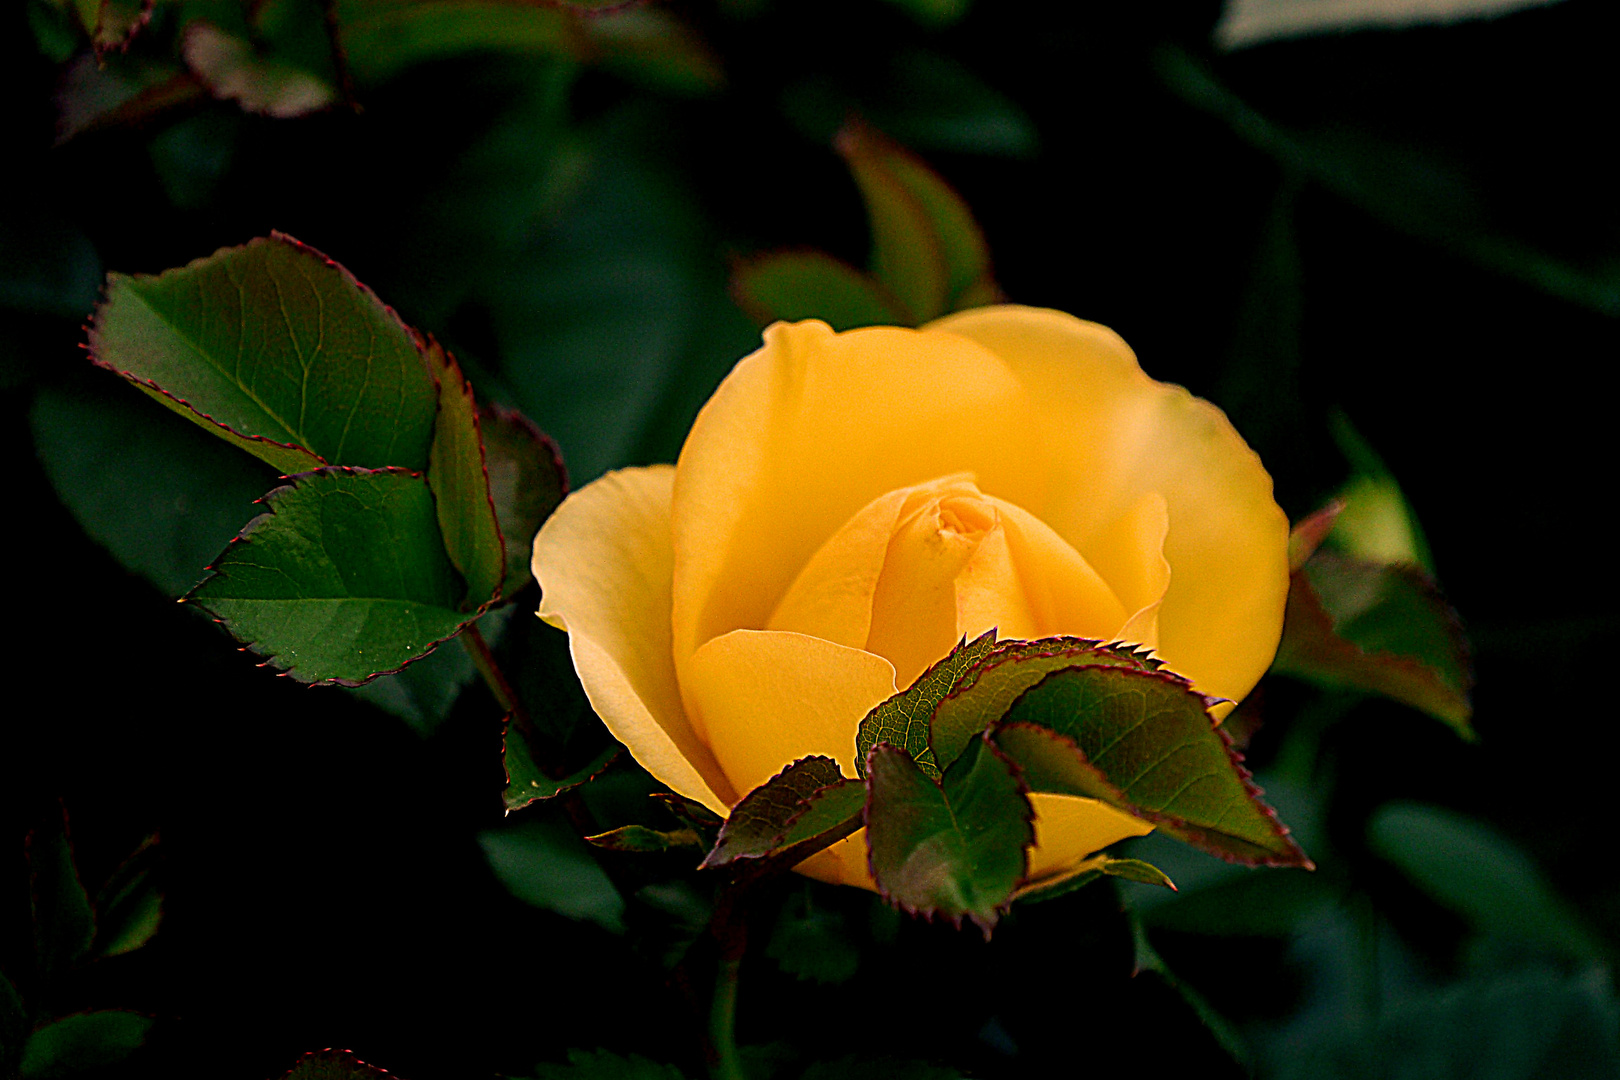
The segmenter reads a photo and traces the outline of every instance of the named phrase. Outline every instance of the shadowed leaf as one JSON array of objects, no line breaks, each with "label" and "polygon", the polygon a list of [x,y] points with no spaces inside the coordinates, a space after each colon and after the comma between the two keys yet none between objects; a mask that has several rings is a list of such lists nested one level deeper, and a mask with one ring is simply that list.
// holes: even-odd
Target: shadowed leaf
[{"label": "shadowed leaf", "polygon": [[502,600],[510,600],[533,579],[530,567],[534,536],[568,491],[567,473],[557,446],[521,413],[496,405],[482,408],[479,413],[489,490],[506,553],[506,568],[501,590]]},{"label": "shadowed leaf", "polygon": [[22,1080],[50,1080],[117,1064],[124,1060],[142,1044],[154,1021],[149,1017],[127,1011],[107,1010],[76,1014],[56,1020],[33,1032],[24,1046],[20,1070]]},{"label": "shadowed leaf", "polygon": [[1329,551],[1319,551],[1291,580],[1286,609],[1284,634],[1274,666],[1276,671],[1324,685],[1353,688],[1390,697],[1446,722],[1465,739],[1472,739],[1470,688],[1473,680],[1468,648],[1456,615],[1427,576],[1414,567],[1377,565],[1348,559]]},{"label": "shadowed leaf", "polygon": [[823,252],[806,250],[766,254],[741,262],[733,271],[732,292],[741,308],[762,325],[778,320],[795,321],[811,318],[821,319],[838,331],[873,325],[893,325],[907,322],[908,315],[886,288],[862,272]]},{"label": "shadowed leaf", "polygon": [[958,925],[967,916],[988,936],[1027,871],[1027,848],[1033,841],[1033,814],[1016,766],[982,739],[969,747],[936,783],[904,751],[884,742],[873,748],[867,762],[868,798],[865,817],[871,871],[884,898],[909,912],[931,918],[939,915]]},{"label": "shadowed leaf", "polygon": [[503,760],[507,781],[502,797],[508,814],[575,789],[601,775],[617,760],[624,748],[617,744],[611,745],[585,765],[561,778],[548,777],[537,765],[523,736],[508,724],[503,740]]},{"label": "shadowed leaf", "polygon": [[638,1055],[623,1056],[604,1050],[587,1051],[569,1050],[567,1064],[545,1063],[537,1066],[532,1075],[533,1080],[684,1080],[683,1074],[675,1066],[656,1062]]},{"label": "shadowed leaf", "polygon": [[433,495],[439,527],[447,554],[467,585],[467,595],[461,604],[464,610],[480,609],[500,596],[507,559],[492,497],[478,412],[471,387],[453,357],[432,339],[424,350],[430,370],[439,384],[438,405],[426,474]]},{"label": "shadowed leaf", "polygon": [[869,127],[856,123],[845,126],[835,144],[846,160],[866,201],[873,235],[873,274],[892,289],[920,323],[958,307],[993,302],[999,295],[992,278],[988,248],[983,233],[963,199],[919,157]]},{"label": "shadowed leaf", "polygon": [[41,976],[48,980],[63,974],[85,957],[95,934],[95,918],[88,895],[78,874],[68,833],[65,809],[59,809],[27,835],[25,846],[28,866],[36,959]]},{"label": "shadowed leaf", "polygon": [[110,274],[106,299],[97,310],[89,337],[94,362],[119,373],[168,407],[289,474],[328,464],[425,469],[438,396],[414,333],[345,269],[290,237],[274,233],[153,277]]},{"label": "shadowed leaf", "polygon": [[695,830],[689,828],[670,831],[655,830],[641,825],[629,825],[606,832],[585,837],[588,842],[603,849],[620,852],[641,853],[659,852],[683,847],[702,848],[703,840]]},{"label": "shadowed leaf", "polygon": [[441,540],[432,495],[422,477],[403,471],[330,468],[296,477],[264,498],[268,511],[253,520],[211,568],[212,574],[185,597],[226,624],[239,640],[299,681],[358,685],[380,673],[395,671],[455,634],[469,619],[460,609],[462,590]]},{"label": "shadowed leaf", "polygon": [[740,859],[757,859],[817,837],[842,825],[849,826],[843,835],[854,831],[862,800],[849,792],[853,785],[842,776],[835,761],[824,756],[810,756],[794,762],[738,802],[720,830],[716,843],[701,865],[706,868],[722,866]]},{"label": "shadowed leaf", "polygon": [[163,908],[163,897],[154,877],[157,855],[157,838],[155,834],[148,837],[116,871],[98,895],[94,905],[97,916],[97,923],[94,948],[97,956],[112,956],[134,951],[147,943],[160,927]]},{"label": "shadowed leaf", "polygon": [[1063,896],[1104,877],[1114,877],[1138,883],[1159,886],[1175,892],[1176,886],[1162,870],[1143,860],[1097,856],[1089,860],[1076,872],[1052,881],[1045,880],[1026,888],[1020,889],[1015,898],[1021,901],[1036,902]]},{"label": "shadowed leaf", "polygon": [[591,848],[554,814],[507,824],[478,834],[478,840],[495,875],[513,896],[529,905],[553,911],[571,919],[594,922],[610,932],[623,933],[624,898],[597,862]]},{"label": "shadowed leaf", "polygon": [[329,82],[312,72],[278,57],[262,54],[250,42],[203,21],[189,23],[182,38],[181,53],[190,70],[215,98],[236,102],[244,111],[280,119],[301,116],[327,107],[337,100],[336,90]]},{"label": "shadowed leaf", "polygon": [[15,1074],[29,1031],[28,1015],[20,996],[4,973],[0,973],[0,1075],[9,1077]]}]

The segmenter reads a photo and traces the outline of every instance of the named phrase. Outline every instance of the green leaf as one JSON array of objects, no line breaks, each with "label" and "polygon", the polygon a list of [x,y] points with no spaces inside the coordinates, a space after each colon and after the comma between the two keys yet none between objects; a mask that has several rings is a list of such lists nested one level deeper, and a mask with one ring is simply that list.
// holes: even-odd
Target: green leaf
[{"label": "green leaf", "polygon": [[98,56],[113,51],[121,52],[127,50],[134,36],[145,26],[152,16],[154,0],[101,0],[92,35],[92,43]]},{"label": "green leaf", "polygon": [[46,1080],[113,1065],[123,1061],[143,1043],[154,1021],[149,1017],[128,1011],[106,1010],[78,1014],[59,1019],[35,1031],[25,1044],[20,1070],[21,1080]]},{"label": "green leaf", "polygon": [[845,917],[839,909],[816,903],[817,890],[806,885],[790,895],[779,914],[765,951],[787,973],[802,981],[812,981],[826,985],[845,983],[855,975],[860,963],[860,949],[852,938]]},{"label": "green leaf", "polygon": [[95,916],[87,893],[79,877],[67,831],[66,811],[60,809],[27,835],[25,845],[29,874],[36,960],[41,977],[48,980],[61,976],[87,955],[95,932]]},{"label": "green leaf", "polygon": [[1352,466],[1352,478],[1337,496],[1342,508],[1329,535],[1330,542],[1354,559],[1380,564],[1404,564],[1420,567],[1432,576],[1435,572],[1433,557],[1424,532],[1392,472],[1342,412],[1334,411],[1329,415],[1329,427],[1335,441]]},{"label": "green leaf", "polygon": [[1468,646],[1456,615],[1429,577],[1416,567],[1378,565],[1356,561],[1322,550],[1292,575],[1285,614],[1285,629],[1273,669],[1330,687],[1347,687],[1388,696],[1445,722],[1466,739],[1472,740],[1470,687],[1473,679]]},{"label": "green leaf", "polygon": [[1263,865],[1311,867],[1311,863],[1260,796],[1224,731],[1215,727],[1207,711],[1208,700],[1178,678],[1163,672],[1114,667],[1072,667],[1052,672],[1018,698],[991,735],[1022,768],[1031,790],[1101,799],[1149,821],[1175,837],[1229,861]]},{"label": "green leaf", "polygon": [[265,55],[250,42],[201,20],[188,24],[182,37],[181,55],[194,75],[216,99],[236,102],[245,112],[282,119],[305,115],[326,108],[337,100],[336,90],[327,80],[300,66],[273,55]]},{"label": "green leaf", "polygon": [[449,558],[467,585],[467,596],[461,605],[465,610],[480,609],[499,597],[506,570],[507,556],[493,503],[478,410],[471,387],[453,357],[431,338],[425,351],[429,368],[438,384],[438,408],[428,460],[427,480],[433,494],[439,526]]},{"label": "green leaf", "polygon": [[672,792],[655,792],[650,797],[662,804],[671,814],[702,832],[716,831],[723,823],[723,819],[699,802]]},{"label": "green leaf", "polygon": [[689,828],[670,831],[655,830],[644,826],[632,824],[602,833],[585,837],[586,841],[597,847],[618,852],[639,853],[659,852],[684,847],[700,848],[704,846],[702,838],[695,830]]},{"label": "green leaf", "polygon": [[873,325],[893,325],[907,322],[910,316],[885,287],[862,272],[821,251],[807,250],[770,253],[743,261],[733,269],[732,293],[743,310],[763,325],[778,320],[822,319],[838,331]]},{"label": "green leaf", "polygon": [[1126,644],[1107,644],[1076,637],[1056,637],[1032,640],[1011,639],[997,643],[959,676],[955,685],[934,704],[928,735],[935,759],[948,766],[976,736],[1001,719],[1017,698],[1051,672],[1073,666],[1117,666],[1142,671],[1157,671],[1161,664],[1146,651]]},{"label": "green leaf", "polygon": [[694,96],[713,92],[726,81],[718,58],[692,28],[666,7],[641,4],[620,5],[616,10],[580,21],[586,40],[582,57],[608,70],[656,89]]},{"label": "green leaf", "polygon": [[1282,1080],[1360,1080],[1367,1077],[1413,1080],[1542,1080],[1557,1078],[1605,1078],[1620,1075],[1620,1009],[1606,973],[1600,967],[1575,976],[1533,969],[1494,978],[1473,978],[1403,1000],[1384,1003],[1370,1022],[1350,1007],[1288,1041],[1288,1051],[1267,1074]]},{"label": "green leaf", "polygon": [[366,1063],[348,1051],[333,1049],[323,1049],[302,1055],[287,1074],[280,1080],[386,1080],[398,1080],[386,1071]]},{"label": "green leaf", "polygon": [[702,868],[713,868],[744,859],[759,859],[841,828],[846,836],[856,829],[864,797],[858,797],[859,785],[844,779],[834,759],[814,755],[797,760],[738,802],[721,828],[715,844],[702,863]]},{"label": "green leaf", "polygon": [[888,166],[888,142],[863,127],[846,126],[835,139],[835,146],[846,160],[866,206],[872,240],[869,264],[874,277],[888,288],[905,308],[907,325],[919,325],[948,311],[950,272],[942,239],[929,216],[928,209]]},{"label": "green leaf", "polygon": [[512,824],[478,833],[478,841],[497,878],[513,896],[533,906],[552,911],[571,919],[594,922],[611,932],[623,933],[624,899],[597,862],[591,850],[566,823],[553,815]]},{"label": "green leaf", "polygon": [[967,916],[988,936],[1028,869],[1027,849],[1033,841],[1033,814],[1016,767],[992,745],[981,739],[966,750],[936,783],[903,750],[882,742],[868,754],[866,821],[871,870],[883,898],[911,913],[944,917],[957,926]]},{"label": "green leaf", "polygon": [[332,463],[374,468],[397,466],[420,471],[426,467],[437,396],[416,335],[346,270],[311,248],[277,232],[153,277],[109,274],[107,298],[96,312],[89,339],[94,362],[117,372],[186,418],[290,474]]},{"label": "green leaf", "polygon": [[267,512],[254,519],[211,568],[213,574],[184,597],[222,621],[239,640],[299,681],[358,685],[380,673],[396,671],[456,633],[469,619],[459,608],[462,590],[440,538],[432,495],[422,477],[400,470],[328,468],[296,478],[266,495]]},{"label": "green leaf", "polygon": [[535,761],[524,737],[508,724],[503,740],[503,761],[507,781],[502,795],[507,814],[576,789],[601,775],[617,760],[624,749],[618,744],[610,745],[584,766],[561,778],[548,777]]},{"label": "green leaf", "polygon": [[163,896],[154,879],[154,869],[157,859],[157,835],[153,834],[146,839],[116,871],[98,895],[94,904],[97,920],[94,948],[98,957],[119,955],[136,950],[146,944],[158,930],[162,919]]},{"label": "green leaf", "polygon": [[0,1076],[10,1077],[15,1075],[29,1031],[28,1015],[22,999],[8,978],[0,971]]},{"label": "green leaf", "polygon": [[1398,30],[1416,26],[1449,24],[1460,21],[1499,17],[1521,8],[1544,6],[1553,0],[1362,0],[1325,4],[1312,0],[1228,0],[1215,29],[1215,40],[1222,49],[1235,50],[1269,41],[1370,29]]},{"label": "green leaf", "polygon": [[1138,883],[1159,886],[1175,892],[1176,887],[1169,877],[1157,867],[1142,860],[1097,856],[1089,860],[1079,872],[1048,883],[1044,881],[1035,887],[1020,890],[1015,898],[1021,901],[1036,902],[1056,898],[1067,894],[1104,877],[1114,877]]},{"label": "green leaf", "polygon": [[545,1063],[537,1066],[531,1080],[684,1080],[683,1074],[672,1065],[655,1062],[638,1055],[624,1056],[604,1050],[586,1051],[569,1050],[567,1064]]},{"label": "green leaf", "polygon": [[542,524],[558,506],[568,491],[567,473],[556,445],[520,412],[496,405],[482,408],[479,413],[489,491],[505,547],[506,565],[501,590],[502,600],[511,600],[532,579],[531,564],[533,541]]},{"label": "green leaf", "polygon": [[962,305],[958,301],[972,290],[976,304],[995,299],[988,248],[982,232],[965,202],[920,158],[868,126],[855,122],[846,125],[835,140],[866,201],[873,238],[872,270],[875,276],[893,291],[919,323]]},{"label": "green leaf", "polygon": [[1512,841],[1484,823],[1445,808],[1395,801],[1377,810],[1367,825],[1371,850],[1400,868],[1414,883],[1438,903],[1460,915],[1481,932],[1537,944],[1577,960],[1596,961],[1604,952],[1576,912],[1556,893],[1532,858]]},{"label": "green leaf", "polygon": [[354,79],[367,85],[383,82],[411,65],[439,58],[488,51],[573,56],[580,48],[578,28],[562,8],[506,4],[484,0],[442,0],[414,3],[393,3],[376,0],[340,0],[336,7],[343,46]]},{"label": "green leaf", "polygon": [[156,412],[137,395],[113,381],[97,378],[94,385],[64,389],[41,387],[28,414],[37,454],[57,493],[88,534],[128,568],[140,573],[170,597],[179,597],[205,576],[207,565],[241,529],[256,500],[274,483],[274,474],[260,462],[239,454],[178,418]]},{"label": "green leaf", "polygon": [[[991,629],[970,642],[964,637],[950,653],[923,672],[908,688],[879,704],[862,720],[857,730],[855,758],[858,772],[864,777],[866,760],[871,749],[880,742],[886,742],[906,752],[929,777],[939,777],[940,771],[930,732],[930,719],[938,706],[962,680],[967,672],[986,657],[996,645],[995,631]],[[953,753],[944,759],[947,765],[956,757]]]},{"label": "green leaf", "polygon": [[1344,508],[1343,502],[1336,499],[1296,524],[1290,531],[1288,552],[1290,572],[1300,570],[1326,539]]}]

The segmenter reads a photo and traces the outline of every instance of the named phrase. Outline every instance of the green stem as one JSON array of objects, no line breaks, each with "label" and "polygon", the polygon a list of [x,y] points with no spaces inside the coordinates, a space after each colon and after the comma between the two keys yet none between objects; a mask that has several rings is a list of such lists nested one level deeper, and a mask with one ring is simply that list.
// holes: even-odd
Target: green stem
[{"label": "green stem", "polygon": [[735,1018],[740,968],[746,947],[746,923],[740,900],[743,889],[734,882],[722,888],[711,928],[720,949],[709,1018],[707,1053],[712,1080],[747,1080],[735,1036]]}]

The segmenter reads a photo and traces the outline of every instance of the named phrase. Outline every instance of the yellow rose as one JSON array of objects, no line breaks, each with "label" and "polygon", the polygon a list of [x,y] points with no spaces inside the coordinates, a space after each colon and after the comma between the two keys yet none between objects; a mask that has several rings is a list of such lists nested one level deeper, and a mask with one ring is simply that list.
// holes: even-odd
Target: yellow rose
[{"label": "yellow rose", "polygon": [[[1077,636],[1142,643],[1206,694],[1239,700],[1268,668],[1279,641],[1288,582],[1286,518],[1273,500],[1270,477],[1218,408],[1144,375],[1128,347],[1109,329],[1054,311],[1002,305],[959,313],[915,330],[880,326],[838,334],[818,321],[770,326],[762,348],[739,363],[699,414],[676,465],[618,470],[570,495],[537,536],[532,567],[544,593],[539,616],[569,633],[574,664],[594,709],[639,762],[668,787],[721,813],[801,756],[826,754],[854,777],[855,730],[863,716],[967,637],[995,627],[1001,637]],[[1039,794],[1030,880],[1057,878],[1106,845],[1150,830],[1148,823],[1094,800]],[[799,865],[821,879],[871,887],[861,833]]]}]

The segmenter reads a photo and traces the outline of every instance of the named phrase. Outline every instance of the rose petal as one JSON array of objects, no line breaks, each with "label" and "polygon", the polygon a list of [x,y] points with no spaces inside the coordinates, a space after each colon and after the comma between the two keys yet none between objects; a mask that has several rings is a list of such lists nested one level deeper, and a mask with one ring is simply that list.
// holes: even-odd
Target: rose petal
[{"label": "rose petal", "polygon": [[1144,494],[1114,522],[1103,529],[1088,546],[1092,563],[1110,583],[1131,615],[1117,635],[1118,639],[1156,649],[1158,644],[1158,613],[1171,578],[1171,568],[1163,553],[1169,523],[1167,503],[1157,491]]},{"label": "rose petal", "polygon": [[1050,527],[1024,509],[1000,499],[992,499],[1000,511],[1010,550],[1034,615],[1032,630],[1023,634],[1003,634],[999,636],[1043,637],[1064,634],[1105,639],[1116,636],[1126,621],[1127,609],[1111,586],[1088,561]]},{"label": "rose petal", "polygon": [[761,785],[793,761],[812,753],[835,759],[846,776],[854,777],[855,732],[866,713],[896,692],[894,668],[878,655],[790,632],[738,630],[709,641],[693,655],[684,685],[695,718],[735,791],[743,794]]},{"label": "rose petal", "polygon": [[1025,384],[1043,427],[1047,473],[1049,499],[1019,503],[1085,554],[1145,493],[1161,493],[1169,515],[1163,553],[1174,572],[1158,613],[1159,651],[1171,668],[1192,679],[1204,692],[1234,699],[1244,696],[1271,663],[1279,637],[1288,581],[1286,557],[1287,521],[1273,500],[1270,476],[1219,410],[1175,386],[1155,382],[1142,373],[1130,349],[1110,330],[1056,311],[1006,306],[965,311],[930,324],[926,329],[959,335],[977,342],[1005,361]]},{"label": "rose petal", "polygon": [[957,472],[973,472],[983,488],[1022,504],[1041,500],[1039,469],[1033,468],[1032,414],[1024,389],[1005,364],[966,338],[879,326],[836,335],[824,324],[812,321],[770,327],[762,349],[741,361],[700,413],[680,455],[673,516],[675,557],[674,644],[678,669],[706,640],[735,629],[763,627],[794,579],[822,544],[861,508],[883,494]]},{"label": "rose petal", "polygon": [[543,593],[539,617],[569,633],[573,662],[592,706],[613,734],[643,767],[674,790],[724,815],[738,796],[706,746],[699,740],[683,710],[670,648],[671,575],[670,509],[675,470],[667,465],[613,472],[569,495],[536,536],[531,567]]},{"label": "rose petal", "polygon": [[1145,835],[1153,830],[1152,824],[1097,800],[1045,793],[1031,793],[1029,797],[1035,812],[1035,845],[1029,853],[1028,880],[1033,881],[1062,876],[1095,853],[1112,844],[1130,837]]}]

